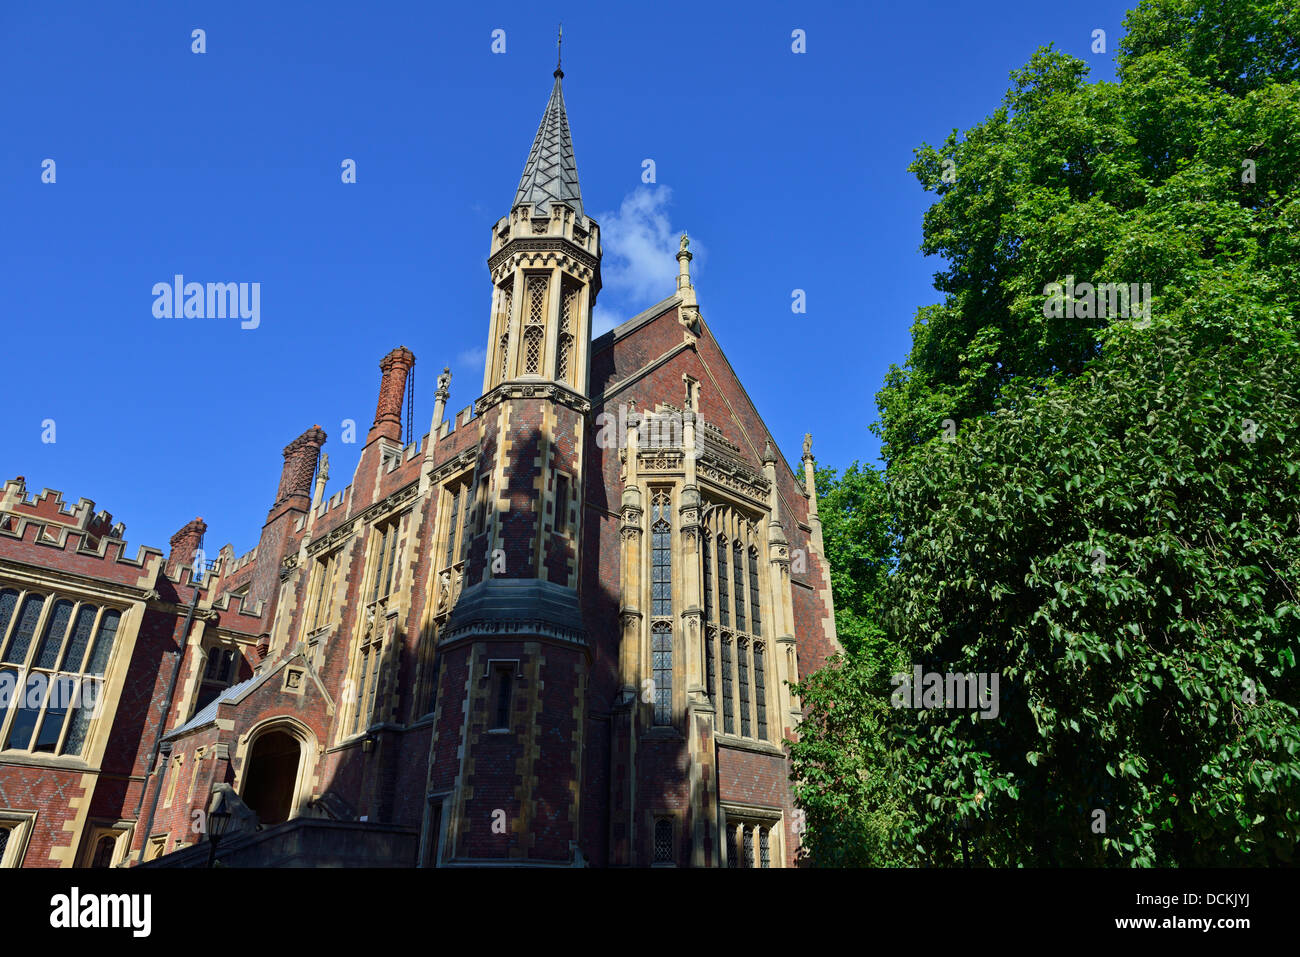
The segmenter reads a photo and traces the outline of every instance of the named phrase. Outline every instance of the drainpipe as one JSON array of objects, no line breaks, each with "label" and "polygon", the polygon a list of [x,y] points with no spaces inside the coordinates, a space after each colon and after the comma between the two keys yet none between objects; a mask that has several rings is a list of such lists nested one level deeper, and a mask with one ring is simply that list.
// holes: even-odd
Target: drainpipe
[{"label": "drainpipe", "polygon": [[[181,644],[172,672],[166,697],[166,705],[161,717],[159,731],[156,737],[150,764],[151,768],[150,778],[156,776],[160,751],[167,718],[172,708],[175,689],[178,679],[187,641],[200,593],[199,585],[191,581],[194,590],[181,635]],[[152,825],[154,821],[161,788],[157,787],[155,791],[142,837],[140,849],[137,856],[137,863],[142,863]],[[140,814],[148,788],[148,778],[136,812],[136,820],[140,820]]]}]

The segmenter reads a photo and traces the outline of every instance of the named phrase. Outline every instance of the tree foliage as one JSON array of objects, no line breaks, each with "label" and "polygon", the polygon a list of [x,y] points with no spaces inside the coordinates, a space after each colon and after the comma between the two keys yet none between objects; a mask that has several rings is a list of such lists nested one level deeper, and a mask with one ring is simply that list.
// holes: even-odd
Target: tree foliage
[{"label": "tree foliage", "polygon": [[[979,126],[918,150],[912,169],[937,198],[924,217],[922,250],[946,261],[934,280],[943,302],[918,310],[906,364],[891,368],[878,396],[884,475],[851,469],[827,496],[825,539],[846,655],[799,686],[807,714],[793,752],[797,795],[808,816],[808,848],[818,863],[1041,864],[1243,864],[1293,860],[1300,845],[1300,721],[1296,671],[1300,578],[1300,348],[1295,331],[1300,275],[1300,12],[1274,0],[1145,0],[1126,18],[1116,83],[1088,83],[1086,64],[1046,47],[1015,73],[1003,103]],[[889,708],[890,671],[998,673],[1001,708],[994,720],[969,710]],[[1068,281],[1150,285],[1150,319],[1044,308],[1047,287]]]}]

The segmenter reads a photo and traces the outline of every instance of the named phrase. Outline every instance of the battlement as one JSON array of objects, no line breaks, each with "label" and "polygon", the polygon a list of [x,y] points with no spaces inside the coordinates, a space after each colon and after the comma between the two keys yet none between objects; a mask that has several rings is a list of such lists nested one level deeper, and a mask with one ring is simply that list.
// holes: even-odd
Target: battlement
[{"label": "battlement", "polygon": [[463,409],[455,415],[453,419],[444,419],[440,425],[437,434],[438,440],[444,439],[458,428],[468,424],[473,417],[473,404]]},{"label": "battlement", "polygon": [[125,533],[125,524],[112,522],[112,514],[102,510],[95,512],[95,503],[91,500],[82,498],[69,508],[64,504],[61,491],[44,488],[38,496],[28,496],[24,476],[5,481],[3,492],[0,496],[0,511],[28,515],[46,522],[86,531],[90,537],[122,538]]},{"label": "battlement", "polygon": [[[48,518],[9,513],[0,516],[0,542],[6,543],[11,547],[0,549],[0,555],[19,561],[27,561],[22,549],[37,547],[73,554],[80,560],[75,570],[82,574],[94,574],[93,563],[122,566],[127,569],[143,570],[152,557],[163,558],[162,550],[152,547],[139,545],[133,558],[127,554],[127,543],[120,538],[105,535],[96,537],[86,529],[62,524],[51,524]],[[32,556],[31,564],[50,565],[55,564],[48,556]],[[92,563],[86,567],[79,567],[86,562]]]},{"label": "battlement", "polygon": [[[249,626],[260,622],[264,613],[265,603],[262,599],[254,602],[249,606],[245,605],[249,596],[245,594],[236,595],[231,592],[226,592],[215,598],[210,607],[219,612],[226,612],[236,618],[247,618]],[[238,624],[238,621],[227,621],[223,614],[221,623],[223,627],[230,627]]]}]

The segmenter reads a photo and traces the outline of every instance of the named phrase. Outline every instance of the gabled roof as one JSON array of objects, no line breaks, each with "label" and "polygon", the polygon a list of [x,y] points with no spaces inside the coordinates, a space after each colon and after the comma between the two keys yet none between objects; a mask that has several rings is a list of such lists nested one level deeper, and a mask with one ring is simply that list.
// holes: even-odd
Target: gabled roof
[{"label": "gabled roof", "polygon": [[532,204],[535,213],[549,215],[551,202],[561,202],[570,206],[579,218],[583,216],[577,169],[561,87],[562,71],[556,69],[553,88],[524,169],[513,205]]},{"label": "gabled roof", "polygon": [[226,701],[240,697],[246,692],[251,691],[269,678],[273,671],[267,671],[262,673],[254,674],[251,678],[227,688],[218,695],[215,699],[194,715],[191,719],[165,735],[163,740],[178,737],[214,721],[220,704]]}]

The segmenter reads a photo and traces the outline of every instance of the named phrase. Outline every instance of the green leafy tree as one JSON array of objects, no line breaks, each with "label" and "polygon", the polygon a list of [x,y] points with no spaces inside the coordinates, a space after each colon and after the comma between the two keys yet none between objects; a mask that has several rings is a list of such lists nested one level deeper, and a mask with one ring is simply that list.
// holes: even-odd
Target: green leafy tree
[{"label": "green leafy tree", "polygon": [[901,665],[902,655],[883,629],[883,594],[895,556],[883,477],[877,469],[854,462],[842,475],[830,468],[817,469],[818,507],[835,605],[837,631],[846,652],[794,688],[805,708],[804,732],[791,747],[793,782],[805,824],[803,847],[807,860],[819,866],[880,866],[905,862],[908,852],[897,844],[903,825],[904,799],[895,785],[903,753],[887,731],[892,717],[887,702],[888,677]]},{"label": "green leafy tree", "polygon": [[[879,501],[850,511],[883,524],[898,561],[882,589],[873,565],[827,535],[827,557],[845,562],[835,586],[855,652],[800,685],[807,714],[793,760],[815,860],[828,863],[1158,864],[1237,864],[1293,860],[1300,842],[1300,726],[1295,668],[1300,557],[1296,317],[1300,288],[1300,89],[1295,6],[1263,0],[1145,0],[1126,20],[1116,83],[1088,83],[1085,63],[1046,48],[1016,72],[1003,104],[979,126],[917,151],[913,172],[939,198],[924,216],[922,250],[947,262],[934,281],[944,301],[918,310],[906,364],[891,369],[877,398],[885,469]],[[932,671],[999,674],[999,716],[986,720],[973,711],[888,708],[890,658]],[[1118,317],[1077,297],[1066,309],[1049,307],[1047,291],[1071,281],[1149,285],[1148,310]]]},{"label": "green leafy tree", "polygon": [[963,838],[976,859],[995,864],[1251,864],[1293,860],[1300,841],[1300,693],[1295,663],[1300,637],[1300,346],[1273,307],[1244,304],[1249,290],[1232,290],[1239,314],[1231,320],[1185,314],[1142,333],[1125,331],[1103,338],[1103,353],[1084,378],[1006,395],[1003,409],[972,424],[955,443],[930,447],[898,485],[895,499],[906,536],[889,595],[891,630],[925,671],[999,674],[999,710],[995,720],[960,709],[904,711],[905,765],[910,771],[909,842],[922,860],[949,864],[961,860]]},{"label": "green leafy tree", "polygon": [[934,277],[945,301],[918,310],[906,366],[891,368],[878,398],[882,447],[890,478],[926,445],[945,440],[944,419],[960,428],[997,408],[1012,382],[1037,383],[1079,375],[1099,351],[1099,334],[1115,320],[1088,307],[1047,315],[1044,289],[1071,277],[1091,283],[1150,284],[1153,315],[1204,302],[1229,278],[1249,281],[1252,296],[1294,314],[1300,294],[1300,86],[1296,78],[1297,17],[1294,5],[1243,0],[1222,3],[1149,0],[1129,15],[1119,58],[1119,83],[1087,83],[1087,65],[1047,47],[1012,75],[1013,84],[998,110],[962,137],[955,131],[940,147],[922,146],[911,168],[938,199],[924,215],[922,251],[943,257],[948,265]]}]

